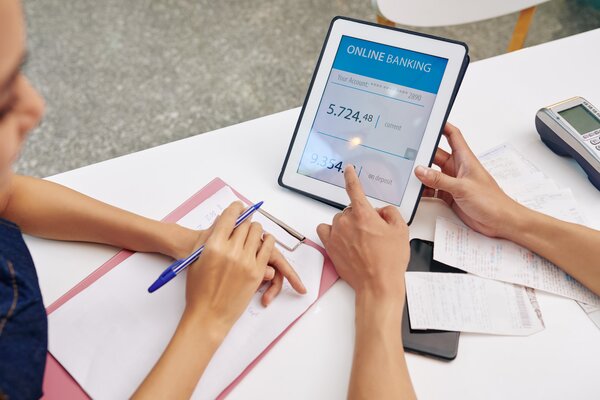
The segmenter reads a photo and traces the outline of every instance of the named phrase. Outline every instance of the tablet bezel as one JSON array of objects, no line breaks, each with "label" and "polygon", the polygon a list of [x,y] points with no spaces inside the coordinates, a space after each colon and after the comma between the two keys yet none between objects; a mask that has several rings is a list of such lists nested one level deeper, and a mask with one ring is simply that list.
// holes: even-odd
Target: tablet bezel
[{"label": "tablet bezel", "polygon": [[[413,166],[431,165],[444,125],[468,64],[468,47],[463,43],[444,39],[341,17],[336,17],[332,21],[324,44],[284,162],[278,182],[281,186],[291,189],[341,209],[347,205],[349,200],[344,188],[297,173],[299,163],[327,83],[342,36],[357,38],[447,59],[447,65]],[[423,188],[419,180],[411,173],[403,196],[398,204],[389,203],[367,196],[373,207],[383,207],[391,204],[398,207],[403,218],[410,223],[414,215]]]}]

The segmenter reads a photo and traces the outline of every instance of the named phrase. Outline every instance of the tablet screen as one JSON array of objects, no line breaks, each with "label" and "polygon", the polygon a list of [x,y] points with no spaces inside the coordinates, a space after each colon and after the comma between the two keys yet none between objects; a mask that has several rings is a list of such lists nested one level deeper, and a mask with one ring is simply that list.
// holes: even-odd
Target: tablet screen
[{"label": "tablet screen", "polygon": [[297,170],[300,174],[344,188],[343,170],[346,164],[354,164],[366,195],[392,204],[399,205],[408,182],[447,63],[447,59],[346,36],[342,36],[313,124]]}]

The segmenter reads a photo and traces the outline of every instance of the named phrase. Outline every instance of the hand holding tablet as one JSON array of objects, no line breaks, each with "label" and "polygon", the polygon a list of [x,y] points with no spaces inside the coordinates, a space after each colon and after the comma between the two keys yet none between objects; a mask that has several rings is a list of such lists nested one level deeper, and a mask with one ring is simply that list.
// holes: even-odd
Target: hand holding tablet
[{"label": "hand holding tablet", "polygon": [[344,188],[343,172],[346,165],[353,164],[366,194],[374,206],[381,207],[391,204],[397,206],[405,220],[410,221],[414,213],[422,186],[412,172],[416,164],[430,165],[445,122],[468,63],[466,44],[460,43],[337,17],[332,22],[279,179],[281,185],[342,209],[348,200]]}]

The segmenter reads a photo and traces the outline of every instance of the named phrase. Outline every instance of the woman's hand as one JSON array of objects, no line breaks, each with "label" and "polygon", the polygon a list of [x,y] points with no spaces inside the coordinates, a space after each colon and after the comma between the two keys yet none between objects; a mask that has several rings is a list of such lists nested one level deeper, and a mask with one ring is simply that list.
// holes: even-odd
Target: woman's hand
[{"label": "woman's hand", "polygon": [[176,260],[183,259],[190,255],[193,252],[202,244],[206,242],[212,230],[212,227],[205,230],[195,230],[187,228],[175,223],[170,223],[162,222],[161,232],[168,241],[165,250],[160,252]]},{"label": "woman's hand", "polygon": [[408,236],[408,228],[397,209],[391,206],[376,210],[370,205],[363,192],[357,175],[353,167],[349,166],[345,170],[346,189],[351,201],[350,207],[335,216],[331,225],[322,224],[317,227],[317,232],[336,268],[341,278],[350,284],[359,296],[367,292],[378,297],[395,298],[404,303],[404,275],[410,255]]},{"label": "woman's hand", "polygon": [[[300,293],[307,292],[297,274],[281,254],[275,249],[273,236],[264,235],[260,224],[247,220],[235,229],[235,222],[245,207],[239,201],[230,205],[217,219],[209,230],[200,232],[189,231],[198,236],[197,242],[190,247],[195,250],[205,243],[205,249],[197,261],[187,269],[186,293],[186,307],[178,326],[165,351],[157,363],[133,396],[135,398],[189,398],[208,364],[229,331],[247,307],[249,302],[264,279],[271,279],[271,285],[263,295],[263,305],[267,304],[280,292],[284,277],[288,279],[294,289]],[[193,250],[183,249],[181,254],[173,254],[178,259],[186,256]]]},{"label": "woman's hand", "polygon": [[484,168],[468,146],[459,129],[448,123],[443,130],[453,153],[448,153],[441,148],[437,149],[433,163],[441,168],[441,172],[430,168],[419,166],[415,169],[415,175],[428,188],[424,192],[424,196],[437,197],[443,200],[451,207],[464,223],[473,229],[488,236],[499,237],[506,237],[511,226],[511,222],[518,218],[521,207],[513,200],[505,194],[492,177]]},{"label": "woman's hand", "polygon": [[284,279],[288,280],[293,289],[300,294],[306,294],[307,291],[297,273],[277,248],[273,247],[264,278],[265,281],[269,281],[269,286],[265,291],[261,299],[263,306],[267,307],[280,292],[283,286]]},{"label": "woman's hand", "polygon": [[[176,259],[184,259],[206,242],[212,231],[212,227],[205,230],[195,230],[189,229],[174,223],[162,223],[161,232],[170,242],[165,248],[164,254]],[[306,290],[297,274],[277,248],[274,246],[263,279],[270,282],[269,288],[264,293],[262,299],[262,305],[267,306],[278,295],[282,288],[284,279],[288,279],[294,289],[303,294]]]},{"label": "woman's hand", "polygon": [[216,326],[227,332],[246,308],[252,297],[264,280],[272,280],[271,286],[263,294],[263,304],[266,305],[280,292],[284,277],[288,279],[293,287],[300,293],[307,292],[297,274],[281,254],[274,246],[273,236],[265,235],[263,241],[263,229],[259,223],[246,221],[234,229],[236,220],[244,209],[242,203],[236,202],[229,206],[217,219],[211,228],[204,233],[206,240],[201,236],[196,248],[205,242],[205,249],[197,261],[188,268],[186,292],[186,313],[201,316],[215,322]]}]

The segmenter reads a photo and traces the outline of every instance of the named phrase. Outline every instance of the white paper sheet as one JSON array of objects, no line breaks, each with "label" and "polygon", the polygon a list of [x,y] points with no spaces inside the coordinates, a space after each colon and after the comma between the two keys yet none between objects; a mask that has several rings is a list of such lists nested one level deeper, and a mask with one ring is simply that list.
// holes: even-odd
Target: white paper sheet
[{"label": "white paper sheet", "polygon": [[560,189],[552,180],[547,177],[534,165],[509,144],[504,144],[490,150],[483,154],[479,158],[483,165],[496,180],[501,188],[513,199],[527,207],[559,219],[584,225],[584,219],[578,209],[576,201],[570,189]]},{"label": "white paper sheet", "polygon": [[499,183],[502,188],[509,196],[518,201],[521,199],[525,199],[556,192],[560,190],[554,181],[545,177],[541,172],[537,173],[513,179],[506,180]]},{"label": "white paper sheet", "polygon": [[595,325],[600,329],[600,307],[598,306],[594,306],[578,302],[578,303]]},{"label": "white paper sheet", "polygon": [[574,197],[572,193],[568,188],[545,193],[540,193],[534,196],[522,197],[516,199],[524,206],[542,213],[564,221],[580,224],[584,224],[584,221],[577,208],[577,205]]},{"label": "white paper sheet", "polygon": [[533,290],[516,285],[490,280],[467,274],[418,272],[406,272],[406,286],[411,329],[434,329],[492,334],[525,336],[538,332],[544,329],[541,313]]},{"label": "white paper sheet", "polygon": [[436,221],[434,255],[435,260],[482,277],[522,285],[556,294],[589,304],[600,305],[600,298],[553,264],[547,260],[524,248],[506,240],[490,238],[478,233],[459,222],[444,218],[438,217]]},{"label": "white paper sheet", "polygon": [[[193,229],[205,229],[211,225],[214,220],[232,201],[239,200],[229,188],[225,187],[214,195],[212,199],[215,205],[213,208],[211,204],[201,204],[181,219],[178,224]],[[293,249],[297,246],[299,242],[296,238],[289,234],[280,226],[258,212],[253,214],[252,220],[261,223],[263,230],[273,235],[277,242],[289,249]]]},{"label": "white paper sheet", "polygon": [[[175,330],[184,308],[185,276],[177,277],[152,295],[147,292],[148,287],[172,260],[152,254],[136,253],[101,278],[84,291],[69,301],[49,316],[49,350],[93,399],[127,398],[131,395],[159,358]],[[292,253],[281,250],[299,274],[309,293],[303,296],[296,294],[287,282],[279,295],[266,310],[260,304],[260,292],[256,294],[245,312],[232,329],[207,368],[194,393],[195,399],[213,399],[224,389],[291,323],[296,319],[317,299],[324,257],[312,247],[302,245]],[[238,198],[226,187],[200,205],[181,220],[182,225],[197,228],[206,228],[226,206]]]},{"label": "white paper sheet", "polygon": [[496,180],[502,188],[502,183],[516,179],[520,179],[526,176],[532,175],[541,172],[538,168],[517,151],[511,144],[502,144],[485,152],[478,157],[481,163],[486,169]]}]

